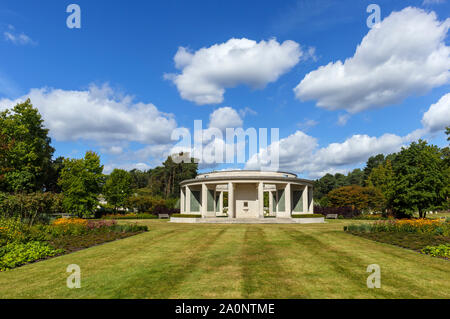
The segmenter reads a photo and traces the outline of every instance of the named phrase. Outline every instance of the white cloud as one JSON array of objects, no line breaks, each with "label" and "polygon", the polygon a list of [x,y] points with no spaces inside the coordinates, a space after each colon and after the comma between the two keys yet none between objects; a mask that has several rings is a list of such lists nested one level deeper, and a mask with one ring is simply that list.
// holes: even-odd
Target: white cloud
[{"label": "white cloud", "polygon": [[210,118],[209,127],[217,128],[224,132],[226,128],[233,128],[242,127],[243,123],[242,119],[236,110],[230,107],[226,106],[227,107],[222,107],[217,109],[210,114]]},{"label": "white cloud", "polygon": [[101,151],[102,152],[114,155],[118,155],[122,154],[124,150],[123,149],[121,146],[113,145],[105,148],[102,148]]},{"label": "white cloud", "polygon": [[32,40],[29,36],[23,33],[19,33],[15,32],[15,27],[11,25],[8,25],[8,30],[10,31],[4,31],[3,33],[5,40],[17,45],[26,45],[28,44],[33,45],[37,44],[36,42]]},{"label": "white cloud", "polygon": [[430,133],[435,132],[441,130],[450,125],[450,93],[445,94],[447,95],[442,96],[438,102],[431,105],[427,112],[424,113],[422,120],[422,124]]},{"label": "white cloud", "polygon": [[[317,139],[300,131],[296,131],[295,133],[279,141],[279,169],[292,171],[306,175],[311,178],[315,178],[320,177],[327,173],[347,172],[346,166],[355,165],[366,162],[369,157],[376,154],[382,153],[386,154],[398,151],[403,145],[410,141],[411,136],[402,137],[392,134],[385,134],[379,137],[371,137],[367,135],[354,135],[347,139],[341,143],[332,143],[325,147],[321,148],[318,147]],[[260,161],[264,162],[271,158],[268,155],[273,147],[271,144],[267,149],[260,151],[258,155],[253,156],[246,164],[246,168],[251,169],[260,169]]]},{"label": "white cloud", "polygon": [[358,46],[353,57],[347,59],[343,62],[339,60],[320,67],[306,75],[294,90],[297,98],[303,100],[317,100],[317,106],[331,110],[344,109],[352,113],[375,107],[381,107],[400,102],[407,97],[414,94],[423,94],[435,87],[448,83],[450,76],[450,47],[446,45],[445,41],[450,24],[450,18],[440,22],[434,12],[429,13],[417,8],[407,7],[401,11],[392,13],[380,23],[378,28],[372,28]]},{"label": "white cloud", "polygon": [[[174,58],[175,66],[181,70],[181,74],[166,74],[165,78],[173,81],[177,88],[182,98],[200,104],[216,104],[222,102],[225,89],[234,87],[241,84],[247,85],[253,88],[263,88],[269,83],[276,81],[280,76],[288,71],[299,62],[303,54],[299,44],[293,41],[287,40],[280,44],[274,39],[258,42],[244,38],[238,39],[233,38],[224,43],[218,44],[192,52],[183,47],[179,48]],[[314,55],[314,51],[310,49],[307,55]]]},{"label": "white cloud", "polygon": [[95,141],[101,143],[124,142],[139,142],[145,144],[162,144],[169,143],[172,130],[176,128],[176,122],[172,115],[161,112],[151,103],[134,102],[131,96],[117,96],[109,86],[98,87],[93,84],[88,90],[76,91],[43,88],[39,89],[33,89],[25,96],[13,101],[8,99],[0,99],[0,109],[10,108],[30,97],[34,106],[38,108],[45,121],[45,125],[49,128],[51,137],[59,141],[72,141],[80,139]]}]

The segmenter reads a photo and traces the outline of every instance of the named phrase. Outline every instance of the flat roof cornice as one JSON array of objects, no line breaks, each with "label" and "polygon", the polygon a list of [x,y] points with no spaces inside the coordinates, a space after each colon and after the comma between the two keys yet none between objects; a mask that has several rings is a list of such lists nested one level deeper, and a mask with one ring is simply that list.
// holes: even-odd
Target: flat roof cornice
[{"label": "flat roof cornice", "polygon": [[262,181],[285,182],[291,182],[307,184],[312,185],[314,181],[305,179],[301,179],[296,177],[290,177],[272,176],[268,175],[266,176],[263,175],[259,176],[224,176],[197,178],[185,180],[179,183],[182,186],[188,184],[194,184],[206,182],[219,182],[232,181],[230,182],[237,181],[249,181],[247,180],[255,181],[262,180]]}]

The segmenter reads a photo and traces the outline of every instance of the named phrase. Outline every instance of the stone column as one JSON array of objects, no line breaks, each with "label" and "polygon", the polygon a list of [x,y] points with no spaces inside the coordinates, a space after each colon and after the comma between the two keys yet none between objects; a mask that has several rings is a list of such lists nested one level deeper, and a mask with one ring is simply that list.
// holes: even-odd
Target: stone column
[{"label": "stone column", "polygon": [[220,191],[219,200],[219,208],[220,214],[223,214],[223,191]]},{"label": "stone column", "polygon": [[232,182],[229,182],[228,185],[228,217],[230,218],[234,218],[234,186]]},{"label": "stone column", "polygon": [[[313,207],[314,203],[312,193],[311,195],[311,202],[309,206],[309,213],[313,213]],[[310,192],[313,192],[313,187],[310,187]],[[309,200],[309,197],[308,198]]]},{"label": "stone column", "polygon": [[269,214],[272,215],[274,210],[273,203],[273,192],[271,191],[269,191]]},{"label": "stone column", "polygon": [[290,217],[291,215],[292,208],[291,207],[291,202],[292,204],[291,197],[291,184],[289,183],[287,183],[285,189],[285,203],[286,217]]},{"label": "stone column", "polygon": [[303,202],[303,213],[307,213],[308,211],[308,187],[306,184],[302,194]]},{"label": "stone column", "polygon": [[190,202],[191,198],[191,191],[189,187],[190,186],[186,186],[186,202],[185,213],[188,214],[191,212],[191,206]]},{"label": "stone column", "polygon": [[184,213],[185,211],[185,196],[183,187],[180,187],[180,213]]},{"label": "stone column", "polygon": [[263,182],[259,182],[258,187],[258,205],[259,203],[258,216],[260,218],[264,218],[264,187]]},{"label": "stone column", "polygon": [[207,213],[207,187],[205,183],[202,183],[201,203],[201,214],[203,218],[206,217]]}]

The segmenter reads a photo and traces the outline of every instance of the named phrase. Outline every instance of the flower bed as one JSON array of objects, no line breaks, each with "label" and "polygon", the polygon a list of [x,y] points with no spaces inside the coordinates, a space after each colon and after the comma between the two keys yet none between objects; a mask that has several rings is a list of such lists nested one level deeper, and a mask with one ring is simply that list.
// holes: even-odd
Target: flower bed
[{"label": "flower bed", "polygon": [[148,230],[147,226],[132,224],[118,225],[115,220],[103,220],[99,221],[87,220],[76,218],[60,218],[49,224],[40,224],[32,226],[27,225],[16,219],[0,219],[0,271],[4,271],[28,263],[62,254],[110,241],[134,235]]},{"label": "flower bed", "polygon": [[345,225],[344,230],[356,232],[396,232],[419,233],[437,235],[450,236],[450,223],[436,219],[416,219],[412,220],[408,219],[409,220],[398,220],[378,221],[374,223],[370,224],[358,224],[346,226]]},{"label": "flower bed", "polygon": [[344,226],[345,231],[352,234],[376,241],[387,243],[414,250],[434,256],[449,258],[446,254],[450,252],[450,222],[436,219],[409,219],[407,220],[397,220],[379,221],[369,224],[353,224],[348,226]]}]

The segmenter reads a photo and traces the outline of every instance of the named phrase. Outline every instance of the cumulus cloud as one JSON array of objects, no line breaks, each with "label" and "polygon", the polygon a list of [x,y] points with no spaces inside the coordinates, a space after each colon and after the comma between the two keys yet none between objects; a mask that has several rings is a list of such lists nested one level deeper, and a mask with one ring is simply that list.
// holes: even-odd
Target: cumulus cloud
[{"label": "cumulus cloud", "polygon": [[236,110],[230,107],[226,106],[227,107],[222,107],[217,109],[210,114],[210,118],[209,127],[217,128],[224,132],[226,128],[233,128],[242,127],[243,121],[241,117]]},{"label": "cumulus cloud", "polygon": [[[404,144],[410,141],[408,137],[402,137],[392,134],[385,134],[379,137],[371,137],[367,135],[354,135],[347,139],[341,143],[332,143],[327,146],[322,148],[318,147],[317,139],[308,135],[301,131],[298,131],[287,137],[282,139],[278,142],[279,152],[279,163],[280,169],[292,171],[304,174],[311,178],[315,178],[320,177],[327,173],[346,172],[346,166],[364,163],[370,156],[381,153],[387,154],[398,151]],[[260,163],[268,160],[268,155],[274,146],[271,144],[267,148],[262,150],[257,154],[250,158],[246,164],[246,168],[251,169],[260,169]]]},{"label": "cumulus cloud", "polygon": [[445,94],[447,95],[442,96],[438,102],[431,105],[427,112],[425,112],[422,119],[422,123],[423,127],[431,133],[441,130],[450,125],[450,93]]},{"label": "cumulus cloud", "polygon": [[[231,88],[241,84],[244,84],[256,89],[265,87],[267,84],[275,81],[299,62],[303,52],[299,44],[289,40],[279,43],[274,39],[258,42],[244,38],[238,39],[233,38],[224,43],[218,44],[192,52],[183,47],[179,48],[174,58],[175,66],[182,72],[178,74],[166,74],[165,78],[173,81],[177,88],[182,98],[200,105],[221,103],[226,88]],[[304,56],[314,56],[314,49],[309,49]]]},{"label": "cumulus cloud", "polygon": [[[0,109],[10,108],[16,104],[30,98],[34,106],[38,108],[45,121],[45,125],[49,128],[51,137],[58,141],[90,140],[102,143],[127,142],[138,142],[146,144],[164,144],[170,142],[171,131],[176,128],[176,122],[173,115],[164,113],[158,110],[156,106],[150,103],[134,102],[132,96],[119,96],[107,85],[100,87],[93,85],[87,90],[67,90],[43,88],[33,89],[26,95],[15,100],[0,99]],[[120,152],[117,148],[112,152]]]},{"label": "cumulus cloud", "polygon": [[445,41],[450,24],[450,18],[440,22],[434,12],[429,13],[417,8],[407,7],[401,11],[392,13],[380,23],[379,27],[371,29],[358,46],[353,57],[348,58],[344,61],[331,62],[307,74],[294,90],[296,97],[301,100],[317,100],[317,106],[331,110],[344,109],[352,113],[375,107],[381,107],[400,102],[407,97],[413,94],[423,94],[435,87],[448,83],[450,78],[450,47],[446,45]]}]

